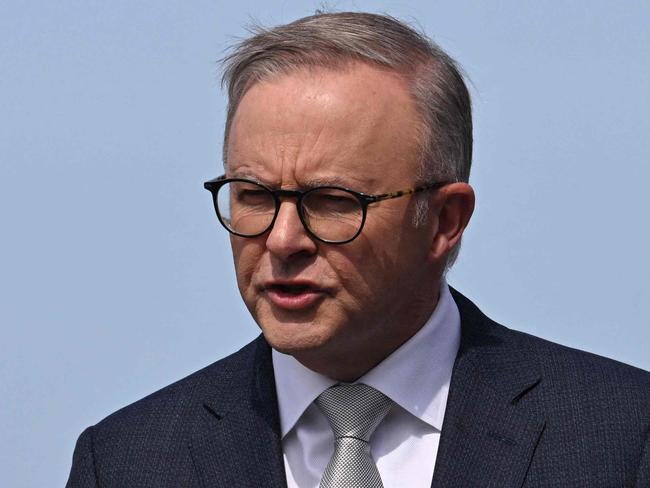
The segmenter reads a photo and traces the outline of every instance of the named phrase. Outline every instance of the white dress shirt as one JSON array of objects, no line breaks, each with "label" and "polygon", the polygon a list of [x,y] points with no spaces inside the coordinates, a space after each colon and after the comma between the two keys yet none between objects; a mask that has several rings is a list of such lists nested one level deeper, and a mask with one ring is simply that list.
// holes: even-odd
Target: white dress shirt
[{"label": "white dress shirt", "polygon": [[[374,368],[357,380],[380,391],[396,403],[371,437],[371,451],[385,488],[399,487],[422,488],[431,486],[453,365],[460,344],[460,314],[446,283],[442,283],[439,303],[428,321],[417,333]],[[316,488],[334,450],[334,436],[325,417],[313,402],[323,391],[337,382],[307,368],[292,357],[273,350],[272,355],[277,391],[285,469],[288,488]]]}]

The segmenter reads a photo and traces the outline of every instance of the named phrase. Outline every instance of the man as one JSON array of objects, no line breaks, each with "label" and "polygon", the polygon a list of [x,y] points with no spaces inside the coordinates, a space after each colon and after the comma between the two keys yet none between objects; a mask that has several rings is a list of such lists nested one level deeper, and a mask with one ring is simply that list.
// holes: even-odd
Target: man
[{"label": "man", "polygon": [[80,435],[68,487],[152,486],[427,487],[650,486],[650,375],[640,370],[509,330],[489,320],[467,299],[447,286],[444,274],[453,261],[474,206],[474,194],[468,183],[472,141],[469,96],[455,63],[428,39],[390,17],[367,14],[320,14],[256,34],[238,45],[226,61],[229,106],[224,145],[225,175],[205,183],[213,195],[219,221],[230,232],[240,294],[264,334],[238,352],[108,417]]}]

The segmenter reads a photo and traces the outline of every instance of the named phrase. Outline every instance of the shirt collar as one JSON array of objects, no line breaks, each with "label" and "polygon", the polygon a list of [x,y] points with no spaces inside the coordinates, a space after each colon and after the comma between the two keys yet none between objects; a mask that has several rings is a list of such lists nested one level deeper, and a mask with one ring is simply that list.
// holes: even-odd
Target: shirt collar
[{"label": "shirt collar", "polygon": [[[438,303],[432,315],[421,329],[384,360],[356,381],[371,386],[380,391],[411,414],[441,431],[453,365],[460,343],[460,314],[447,285],[444,281],[441,287]],[[278,401],[282,438],[290,431],[310,404],[326,389],[338,382],[308,369],[291,356],[272,350],[272,356]]]}]

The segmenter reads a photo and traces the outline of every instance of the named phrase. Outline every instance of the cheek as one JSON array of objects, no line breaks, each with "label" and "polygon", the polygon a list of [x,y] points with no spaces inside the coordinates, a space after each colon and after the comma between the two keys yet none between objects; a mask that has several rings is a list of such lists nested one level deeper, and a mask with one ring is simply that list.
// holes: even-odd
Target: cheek
[{"label": "cheek", "polygon": [[394,264],[385,250],[372,246],[365,237],[360,236],[354,247],[340,249],[336,248],[326,254],[326,258],[330,266],[335,273],[342,290],[341,300],[349,302],[345,304],[352,308],[363,310],[384,299],[383,295],[388,287],[392,268]]},{"label": "cheek", "polygon": [[253,281],[254,274],[259,268],[261,260],[263,255],[264,249],[263,243],[259,243],[254,239],[245,239],[231,236],[231,244],[238,286],[242,295],[246,298],[245,294],[251,292],[250,287]]}]

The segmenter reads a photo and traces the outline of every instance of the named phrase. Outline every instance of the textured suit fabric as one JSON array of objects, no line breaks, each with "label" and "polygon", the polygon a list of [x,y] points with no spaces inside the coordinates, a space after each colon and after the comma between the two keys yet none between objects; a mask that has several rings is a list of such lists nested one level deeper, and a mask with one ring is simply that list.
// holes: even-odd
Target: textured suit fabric
[{"label": "textured suit fabric", "polygon": [[[650,373],[595,355],[567,348],[500,326],[483,315],[468,299],[453,291],[462,317],[461,345],[454,368],[432,487],[650,487]],[[236,353],[117,412],[83,432],[76,445],[68,487],[286,487],[270,348],[261,336]]]}]

